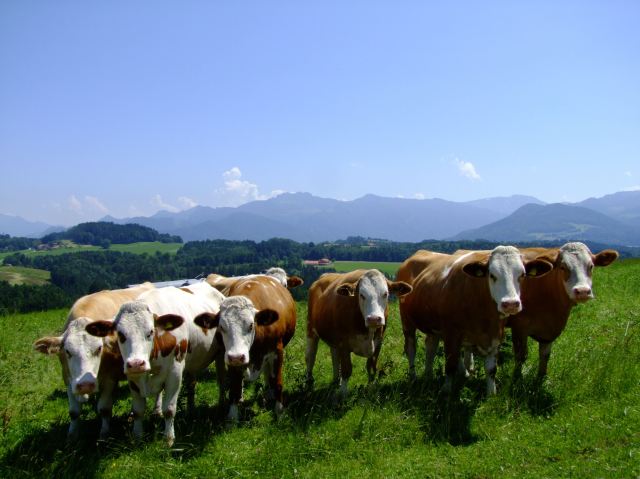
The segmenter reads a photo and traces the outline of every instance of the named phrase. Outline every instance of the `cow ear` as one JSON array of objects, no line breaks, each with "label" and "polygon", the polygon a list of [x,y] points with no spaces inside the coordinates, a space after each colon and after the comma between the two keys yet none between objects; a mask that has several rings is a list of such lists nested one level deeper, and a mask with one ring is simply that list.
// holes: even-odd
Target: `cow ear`
[{"label": "cow ear", "polygon": [[62,345],[62,337],[44,337],[39,339],[35,342],[33,346],[35,351],[48,355],[54,355],[59,353]]},{"label": "cow ear", "polygon": [[304,284],[304,283],[303,279],[297,276],[290,276],[288,277],[287,278],[287,288],[291,289],[300,286]]},{"label": "cow ear", "polygon": [[487,276],[488,272],[488,267],[486,263],[482,262],[474,262],[463,265],[463,272],[472,277],[479,278],[483,278]]},{"label": "cow ear", "polygon": [[214,314],[209,312],[205,312],[195,317],[194,323],[202,328],[206,329],[210,329],[217,328],[219,324],[219,319],[220,313]]},{"label": "cow ear", "polygon": [[619,255],[617,251],[609,249],[602,251],[594,256],[594,266],[607,266],[617,259]]},{"label": "cow ear", "polygon": [[339,286],[336,291],[338,295],[345,296],[354,296],[355,294],[355,288],[353,284],[344,284],[340,286]]},{"label": "cow ear", "polygon": [[159,316],[154,315],[154,326],[162,330],[169,331],[173,330],[181,326],[184,322],[184,317],[174,314],[167,314]]},{"label": "cow ear", "polygon": [[257,312],[255,316],[255,321],[257,325],[263,326],[267,326],[272,324],[278,320],[279,316],[277,312],[273,310],[269,309],[264,309]]},{"label": "cow ear", "polygon": [[389,291],[397,296],[403,296],[409,294],[412,290],[412,286],[404,281],[400,281],[392,282],[388,281],[388,285]]},{"label": "cow ear", "polygon": [[553,270],[553,264],[548,261],[538,258],[538,259],[530,261],[525,264],[525,270],[527,277],[541,277]]},{"label": "cow ear", "polygon": [[115,332],[115,328],[113,322],[108,320],[98,320],[90,323],[84,328],[90,335],[100,337],[105,337]]}]

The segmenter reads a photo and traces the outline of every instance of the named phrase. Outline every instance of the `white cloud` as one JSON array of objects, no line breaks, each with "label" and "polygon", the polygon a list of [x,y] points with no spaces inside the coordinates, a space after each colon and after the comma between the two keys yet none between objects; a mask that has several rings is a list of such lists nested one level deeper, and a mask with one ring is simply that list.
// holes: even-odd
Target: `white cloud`
[{"label": "white cloud", "polygon": [[239,168],[238,167],[234,167],[229,170],[228,170],[223,173],[223,177],[226,181],[230,181],[235,180],[241,178],[242,174]]},{"label": "white cloud", "polygon": [[623,191],[640,191],[640,185],[634,185],[629,187],[623,188]]},{"label": "white cloud", "polygon": [[152,197],[150,201],[153,206],[158,208],[162,210],[166,210],[170,212],[176,213],[176,212],[180,211],[179,208],[164,202],[160,194],[156,194],[156,195]]},{"label": "white cloud", "polygon": [[457,158],[454,159],[454,163],[457,167],[460,174],[472,180],[476,181],[481,179],[480,175],[476,171],[475,166],[470,162],[466,162]]},{"label": "white cloud", "polygon": [[269,194],[261,194],[258,185],[249,181],[242,179],[242,172],[237,166],[223,172],[224,188],[215,190],[215,194],[220,198],[220,203],[227,206],[237,206],[244,203],[257,200],[265,200],[279,195],[285,192],[284,190],[274,190]]},{"label": "white cloud", "polygon": [[68,206],[70,210],[76,213],[81,214],[83,209],[81,203],[75,195],[71,195],[68,200]]},{"label": "white cloud", "polygon": [[182,209],[189,209],[199,205],[198,204],[195,200],[194,200],[190,198],[182,196],[178,198],[178,201],[182,207]]},{"label": "white cloud", "polygon": [[425,194],[421,193],[415,193],[413,196],[414,199],[417,199],[422,200],[426,198]]},{"label": "white cloud", "polygon": [[98,198],[91,196],[85,196],[85,202],[91,207],[99,212],[104,214],[108,213],[108,209]]}]

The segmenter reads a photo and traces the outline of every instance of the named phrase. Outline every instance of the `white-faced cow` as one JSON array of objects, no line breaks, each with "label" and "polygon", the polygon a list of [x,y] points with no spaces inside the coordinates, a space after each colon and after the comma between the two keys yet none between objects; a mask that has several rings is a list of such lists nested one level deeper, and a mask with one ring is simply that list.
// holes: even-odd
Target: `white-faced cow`
[{"label": "white-faced cow", "polygon": [[549,261],[554,265],[553,272],[538,280],[525,280],[521,295],[523,306],[523,311],[509,318],[507,325],[511,329],[516,366],[515,373],[518,377],[528,354],[527,338],[531,337],[539,343],[539,359],[538,376],[543,377],[546,373],[552,344],[565,328],[572,308],[577,304],[586,302],[593,298],[592,285],[592,273],[594,266],[608,266],[619,256],[615,250],[604,250],[594,255],[585,244],[578,242],[566,243],[561,248],[524,248],[520,250],[527,259],[539,258]]},{"label": "white-faced cow", "polygon": [[238,420],[238,406],[243,397],[243,380],[255,381],[262,371],[275,401],[275,410],[277,415],[283,410],[283,390],[282,369],[284,357],[284,349],[294,334],[296,323],[296,309],[294,300],[288,290],[274,278],[262,274],[238,279],[230,285],[227,291],[228,296],[222,303],[217,318],[201,317],[196,319],[196,323],[204,328],[217,327],[225,348],[224,360],[227,366],[230,385],[228,418],[233,421]]},{"label": "white-faced cow", "polygon": [[135,298],[145,292],[153,289],[153,285],[148,282],[136,287],[118,290],[103,291],[84,296],[76,301],[70,310],[61,336],[45,337],[38,339],[34,344],[34,348],[41,353],[58,356],[61,364],[63,379],[67,389],[70,423],[68,434],[72,438],[77,435],[81,404],[87,401],[90,394],[99,392],[98,411],[102,419],[100,438],[108,436],[110,419],[112,415],[113,393],[118,381],[125,379],[122,372],[122,358],[116,343],[108,339],[97,338],[88,334],[85,330],[86,325],[94,321],[113,318],[122,304]]},{"label": "white-faced cow", "polygon": [[349,273],[326,273],[313,283],[309,291],[308,309],[307,342],[305,357],[307,369],[307,382],[313,384],[313,369],[320,338],[330,346],[333,364],[334,381],[341,386],[340,392],[342,397],[346,397],[349,379],[352,373],[351,353],[368,358],[366,366],[370,381],[374,379],[377,369],[377,361],[381,347],[387,320],[389,293],[401,296],[408,294],[412,287],[403,281],[391,282],[379,270],[357,270]]},{"label": "white-faced cow", "polygon": [[415,375],[416,328],[425,334],[426,357],[425,374],[431,377],[434,359],[440,337],[444,340],[446,380],[444,390],[450,391],[455,372],[464,367],[460,359],[461,347],[468,348],[485,356],[485,369],[487,377],[487,394],[495,394],[496,355],[504,334],[506,318],[521,311],[520,287],[525,276],[541,276],[551,270],[552,266],[549,262],[539,259],[526,261],[516,248],[509,246],[499,246],[491,251],[470,251],[449,255],[421,250],[404,262],[398,270],[397,279],[410,281],[414,291],[400,299],[400,310],[405,340],[405,352],[409,361],[409,373]]},{"label": "white-faced cow", "polygon": [[214,338],[214,331],[205,331],[193,323],[197,316],[213,316],[218,313],[222,295],[216,294],[217,298],[172,287],[166,287],[143,294],[135,301],[123,304],[114,320],[93,322],[86,327],[90,334],[103,337],[116,334],[124,365],[124,372],[128,378],[133,400],[134,433],[138,438],[143,434],[142,423],[146,403],[145,398],[163,393],[161,411],[165,420],[165,438],[170,447],[175,440],[174,423],[178,396],[184,371],[188,371],[192,375],[208,366],[216,355],[217,344]]},{"label": "white-faced cow", "polygon": [[268,276],[275,279],[286,288],[291,289],[302,285],[304,282],[299,276],[288,276],[285,270],[279,267],[271,267],[263,273],[231,277],[227,277],[213,273],[207,276],[206,282],[218,290],[226,294],[231,286],[239,280],[242,279],[253,278],[257,276]]}]

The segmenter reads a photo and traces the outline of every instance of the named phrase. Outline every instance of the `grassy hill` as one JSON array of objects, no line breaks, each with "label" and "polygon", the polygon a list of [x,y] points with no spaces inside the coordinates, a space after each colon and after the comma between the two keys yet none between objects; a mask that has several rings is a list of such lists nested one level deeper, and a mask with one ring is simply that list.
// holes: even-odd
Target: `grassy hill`
[{"label": "grassy hill", "polygon": [[[180,243],[142,242],[137,243],[125,244],[113,244],[107,249],[113,251],[129,252],[136,254],[155,254],[156,252],[174,254],[184,245]],[[23,250],[18,252],[30,256],[55,255],[87,251],[99,251],[104,249],[98,246],[82,245],[78,245],[71,242],[66,242],[67,246],[44,251],[28,250]],[[0,253],[0,262],[6,257],[17,252]]]},{"label": "grassy hill", "polygon": [[[60,330],[66,313],[62,310],[0,318],[0,418],[0,477],[142,477],[165,478],[188,477],[338,477],[342,478],[393,477],[539,478],[544,477],[639,477],[640,468],[640,260],[626,260],[594,272],[595,301],[575,308],[566,331],[554,345],[548,377],[540,386],[535,382],[537,351],[530,342],[530,360],[525,364],[523,384],[514,387],[509,380],[514,361],[509,347],[504,347],[498,372],[498,395],[486,399],[482,371],[466,382],[458,398],[450,400],[437,393],[444,380],[440,371],[434,384],[408,382],[397,303],[391,305],[389,326],[380,358],[384,374],[375,384],[367,385],[364,358],[355,358],[350,397],[341,406],[332,400],[330,353],[322,343],[317,355],[315,391],[304,390],[304,364],[306,303],[298,303],[298,329],[286,352],[284,378],[286,414],[277,421],[262,405],[262,389],[248,387],[240,425],[228,429],[223,422],[224,411],[217,407],[217,390],[212,372],[203,375],[196,390],[196,409],[190,417],[185,410],[185,397],[181,399],[176,421],[177,443],[170,451],[160,441],[161,422],[147,417],[145,428],[148,434],[142,444],[131,441],[130,400],[124,386],[115,404],[112,439],[96,444],[99,422],[90,405],[85,405],[80,441],[70,446],[64,442],[68,424],[66,395],[60,376],[58,360],[31,351],[34,339]],[[424,349],[420,343],[417,373],[423,373]],[[442,369],[443,359],[440,354],[435,363]]]},{"label": "grassy hill", "polygon": [[0,266],[0,281],[6,281],[13,285],[21,284],[32,285],[42,285],[49,282],[51,275],[49,271],[37,269],[12,266]]},{"label": "grassy hill", "polygon": [[357,261],[334,261],[329,267],[333,268],[338,272],[347,272],[359,269],[377,269],[384,273],[394,277],[401,263],[399,262],[379,262]]}]

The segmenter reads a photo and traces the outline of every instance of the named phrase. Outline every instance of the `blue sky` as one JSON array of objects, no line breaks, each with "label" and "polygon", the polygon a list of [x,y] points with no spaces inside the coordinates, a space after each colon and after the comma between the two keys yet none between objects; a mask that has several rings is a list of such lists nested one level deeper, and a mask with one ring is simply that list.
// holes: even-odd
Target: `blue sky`
[{"label": "blue sky", "polygon": [[180,210],[196,205],[229,206],[290,191],[348,200],[370,193],[389,197],[440,198],[457,201],[525,193],[549,202],[582,200],[640,186],[640,1],[520,1],[516,2],[332,1],[314,2],[282,1],[209,2],[113,1],[108,2],[5,0],[0,5],[0,212],[66,226],[110,214],[117,217],[154,214],[158,209]]}]

